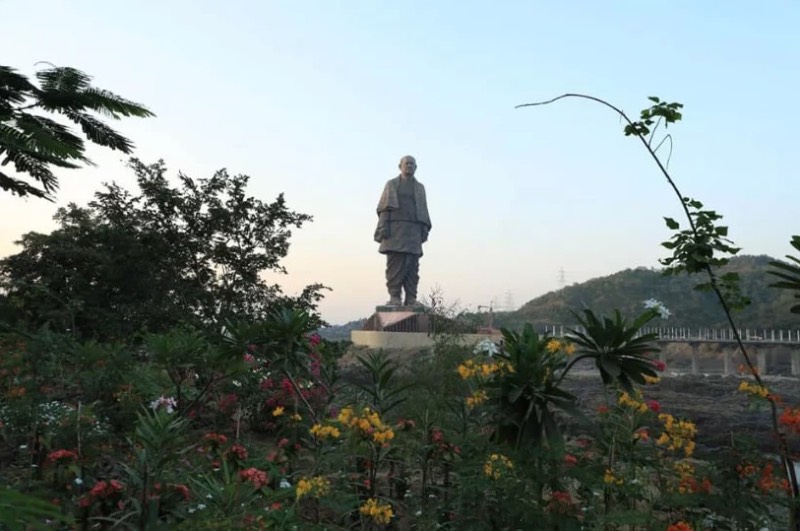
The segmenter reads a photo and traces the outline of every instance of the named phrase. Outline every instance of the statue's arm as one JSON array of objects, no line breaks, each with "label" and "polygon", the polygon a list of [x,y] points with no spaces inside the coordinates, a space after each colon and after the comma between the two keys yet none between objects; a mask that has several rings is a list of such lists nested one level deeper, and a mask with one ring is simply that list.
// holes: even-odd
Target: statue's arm
[{"label": "statue's arm", "polygon": [[388,238],[389,236],[389,230],[390,210],[386,210],[378,212],[378,223],[375,232],[374,236],[374,240],[379,243]]}]

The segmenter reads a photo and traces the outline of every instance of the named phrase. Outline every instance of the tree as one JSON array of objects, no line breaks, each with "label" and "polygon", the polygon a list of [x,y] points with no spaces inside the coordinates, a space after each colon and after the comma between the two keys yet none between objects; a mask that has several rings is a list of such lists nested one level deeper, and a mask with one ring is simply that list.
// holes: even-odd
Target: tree
[{"label": "tree", "polygon": [[37,183],[39,187],[0,170],[0,189],[21,196],[29,195],[52,200],[51,194],[58,188],[58,180],[51,167],[73,169],[92,162],[85,155],[85,145],[83,139],[72,132],[70,128],[42,113],[56,114],[80,127],[86,138],[92,143],[130,154],[133,149],[133,143],[97,118],[94,113],[116,120],[122,117],[149,117],[155,115],[142,105],[127,100],[113,93],[90,85],[91,77],[74,68],[53,66],[35,73],[40,85],[36,85],[10,67],[0,65],[0,168],[12,165],[17,174],[26,174]]},{"label": "tree", "polygon": [[186,321],[198,324],[217,324],[229,319],[260,320],[275,306],[283,305],[315,311],[324,286],[314,283],[296,297],[285,296],[278,285],[268,284],[261,276],[266,272],[286,273],[280,262],[288,253],[292,227],[299,228],[312,217],[289,210],[282,194],[268,204],[245,194],[249,177],[220,170],[210,178],[196,181],[180,173],[180,187],[171,187],[166,177],[166,167],[162,161],[149,165],[132,158],[130,165],[136,175],[140,194],[134,195],[115,184],[107,184],[85,208],[71,204],[57,212],[58,229],[49,234],[28,233],[18,242],[24,250],[0,261],[0,290],[6,291],[6,314],[14,314],[16,323],[33,329],[46,325],[61,330],[70,329],[74,335],[99,339],[123,338],[140,331],[157,332]]}]

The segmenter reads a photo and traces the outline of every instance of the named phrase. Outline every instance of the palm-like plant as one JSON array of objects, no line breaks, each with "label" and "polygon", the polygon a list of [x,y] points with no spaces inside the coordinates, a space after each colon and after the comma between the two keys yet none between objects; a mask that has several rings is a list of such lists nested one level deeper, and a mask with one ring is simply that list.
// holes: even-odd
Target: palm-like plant
[{"label": "palm-like plant", "polygon": [[[51,167],[73,169],[92,162],[85,155],[84,140],[63,123],[44,114],[56,114],[78,126],[89,142],[128,154],[133,150],[133,143],[96,117],[95,113],[115,120],[125,117],[149,117],[155,115],[143,106],[123,98],[111,92],[92,86],[90,76],[74,68],[52,66],[36,73],[39,86],[9,66],[0,66],[0,169],[11,164],[17,176],[10,175],[0,170],[0,188],[20,196],[30,195],[51,200],[51,195],[58,187],[58,180]],[[26,174],[36,182],[38,187],[17,177]]]},{"label": "palm-like plant", "polygon": [[[800,259],[788,255],[785,257],[793,262],[793,264],[779,261],[770,262],[770,265],[779,269],[776,271],[769,271],[770,274],[782,279],[770,286],[795,291],[795,298],[800,299]],[[791,245],[798,251],[800,251],[800,235],[794,235],[791,241]],[[790,308],[790,312],[800,314],[800,304],[796,304]]]},{"label": "palm-like plant", "polygon": [[560,387],[561,375],[568,361],[562,352],[549,349],[548,344],[553,338],[536,333],[528,323],[520,333],[503,328],[504,343],[503,351],[496,356],[510,365],[514,369],[488,385],[489,389],[496,388],[500,399],[499,422],[497,438],[518,448],[524,442],[540,448],[546,442],[552,447],[560,446],[563,442],[555,411],[559,410],[572,414],[577,414],[576,397]]},{"label": "palm-like plant", "polygon": [[615,311],[613,318],[596,316],[591,310],[585,309],[582,316],[574,314],[582,328],[570,330],[570,339],[579,347],[575,356],[563,372],[564,376],[574,364],[583,359],[594,359],[604,384],[609,385],[617,381],[627,392],[633,392],[634,383],[645,384],[645,376],[656,377],[653,361],[647,354],[660,350],[652,344],[659,338],[655,333],[640,334],[640,330],[645,324],[660,314],[655,310],[647,310],[631,323],[622,317],[619,311]]}]

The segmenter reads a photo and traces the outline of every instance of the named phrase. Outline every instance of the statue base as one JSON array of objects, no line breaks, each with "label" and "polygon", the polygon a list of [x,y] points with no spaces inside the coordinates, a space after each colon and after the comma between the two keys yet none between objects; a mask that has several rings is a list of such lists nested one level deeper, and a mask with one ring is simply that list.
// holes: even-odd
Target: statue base
[{"label": "statue base", "polygon": [[431,319],[427,308],[421,304],[408,306],[377,305],[375,312],[364,325],[363,330],[380,332],[384,331],[391,332],[403,332],[426,333],[430,332]]}]

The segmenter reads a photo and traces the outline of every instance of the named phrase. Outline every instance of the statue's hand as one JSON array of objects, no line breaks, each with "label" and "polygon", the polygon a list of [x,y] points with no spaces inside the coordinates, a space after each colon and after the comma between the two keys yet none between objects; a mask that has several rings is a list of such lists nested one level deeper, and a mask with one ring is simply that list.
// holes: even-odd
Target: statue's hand
[{"label": "statue's hand", "polygon": [[385,228],[382,226],[378,226],[375,231],[374,235],[374,239],[377,243],[381,243],[385,238]]}]

